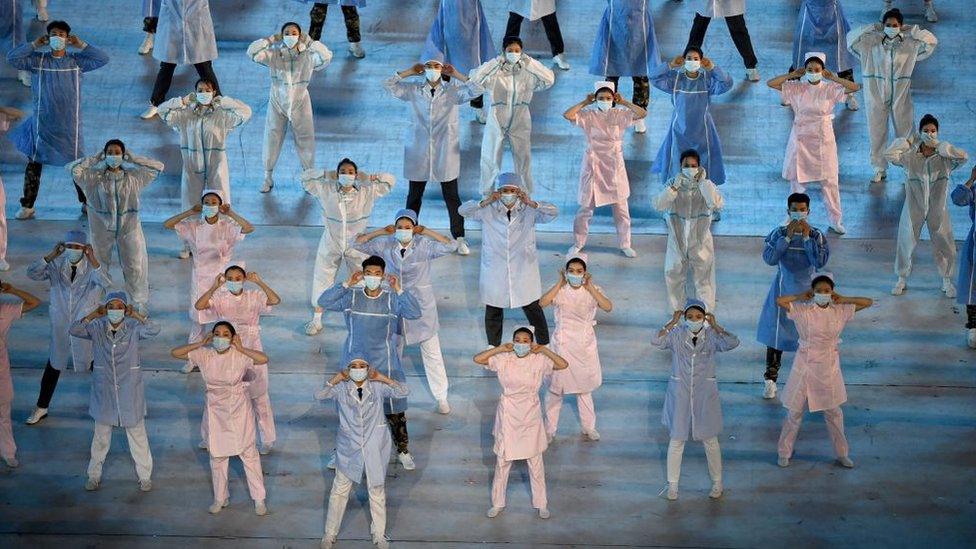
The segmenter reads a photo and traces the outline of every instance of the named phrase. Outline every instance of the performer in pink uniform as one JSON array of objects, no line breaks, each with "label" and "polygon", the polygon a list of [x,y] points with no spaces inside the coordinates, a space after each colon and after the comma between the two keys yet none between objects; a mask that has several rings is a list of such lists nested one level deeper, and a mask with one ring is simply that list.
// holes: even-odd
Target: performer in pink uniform
[{"label": "performer in pink uniform", "polygon": [[799,336],[799,347],[781,400],[788,412],[778,443],[778,465],[788,467],[805,408],[812,412],[823,411],[828,429],[839,463],[848,469],[855,465],[848,455],[849,447],[844,433],[843,416],[840,407],[847,399],[839,358],[840,336],[847,322],[854,317],[855,312],[871,306],[874,302],[868,298],[842,296],[834,291],[834,282],[830,276],[822,275],[813,279],[810,290],[803,294],[777,297],[777,304],[788,311],[788,318],[795,323]]},{"label": "performer in pink uniform", "polygon": [[[201,197],[201,203],[165,221],[164,227],[175,230],[194,258],[191,279],[190,312],[191,328],[188,343],[198,342],[203,336],[206,323],[213,320],[195,308],[195,303],[227,265],[231,259],[235,245],[254,230],[253,226],[229,207],[220,191],[212,189],[205,189]],[[198,366],[190,360],[183,369],[184,373],[191,373]]]},{"label": "performer in pink uniform", "polygon": [[587,268],[584,255],[569,259],[557,282],[540,299],[540,306],[554,305],[556,327],[552,342],[553,351],[565,358],[573,367],[553,373],[546,400],[546,427],[547,441],[551,442],[556,433],[564,394],[576,394],[583,435],[594,441],[599,440],[600,436],[596,429],[596,415],[591,393],[602,384],[602,374],[594,327],[597,308],[609,313],[612,309],[612,303],[592,280]]},{"label": "performer in pink uniform", "polygon": [[0,456],[7,466],[13,468],[19,465],[16,455],[16,446],[13,435],[11,416],[11,407],[14,395],[10,371],[10,365],[7,344],[7,334],[13,322],[21,318],[23,314],[36,308],[42,302],[39,298],[27,292],[14,287],[8,283],[0,282]]},{"label": "performer in pink uniform", "polygon": [[[234,325],[242,340],[243,345],[247,348],[264,351],[260,336],[260,316],[270,313],[272,307],[281,303],[280,297],[263,280],[255,271],[246,272],[242,262],[237,262],[229,267],[215,279],[214,284],[199,298],[194,307],[209,317],[226,321]],[[268,364],[254,366],[255,379],[246,385],[257,419],[257,426],[261,437],[260,454],[265,455],[270,453],[276,439],[276,433],[272,409],[268,392]],[[244,289],[245,282],[252,282],[261,289]],[[202,428],[203,441],[208,439],[205,422]]]},{"label": "performer in pink uniform", "polygon": [[[0,271],[7,271],[10,267],[6,260],[7,242],[7,223],[5,211],[5,190],[2,178],[0,178]],[[5,133],[9,128],[11,123],[22,119],[25,114],[21,111],[12,107],[0,107],[0,134]]]},{"label": "performer in pink uniform", "polygon": [[526,460],[529,471],[533,507],[538,509],[539,518],[549,519],[542,455],[548,446],[544,429],[539,392],[544,377],[569,366],[567,361],[546,347],[535,343],[532,329],[522,326],[515,331],[512,342],[493,347],[475,356],[475,362],[497,373],[502,392],[497,406],[493,430],[494,448],[497,459],[491,494],[492,506],[487,513],[488,518],[495,518],[505,506],[507,485],[512,462],[516,460]]}]

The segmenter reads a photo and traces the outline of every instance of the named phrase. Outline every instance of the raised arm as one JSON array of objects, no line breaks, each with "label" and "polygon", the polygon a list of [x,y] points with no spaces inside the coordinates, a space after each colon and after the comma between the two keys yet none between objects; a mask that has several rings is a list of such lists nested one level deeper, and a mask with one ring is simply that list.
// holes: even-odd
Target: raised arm
[{"label": "raised arm", "polygon": [[804,249],[808,260],[815,269],[821,269],[827,264],[829,257],[829,245],[827,239],[821,231],[811,232],[808,231],[807,235],[804,239]]},{"label": "raised arm", "polygon": [[529,74],[533,76],[535,80],[533,91],[542,91],[552,87],[555,82],[555,75],[553,71],[534,58],[528,56],[523,54],[522,59],[523,66]]},{"label": "raised arm", "polygon": [[255,365],[263,365],[268,363],[268,358],[266,354],[258,350],[244,347],[240,335],[234,335],[231,343],[232,347],[252,360]]},{"label": "raised arm", "polygon": [[199,311],[204,311],[210,308],[213,295],[225,282],[225,275],[222,273],[216,276],[214,282],[198,299],[194,304],[194,308]]},{"label": "raised arm", "polygon": [[204,336],[202,340],[197,342],[177,347],[171,350],[171,357],[181,360],[187,360],[188,356],[191,352],[204,347],[208,345],[212,342],[213,338],[212,334],[209,333]]},{"label": "raised arm", "polygon": [[396,73],[383,81],[383,88],[394,97],[407,102],[411,99],[411,93],[416,86],[403,80],[409,77],[424,73],[424,67],[422,64],[418,63],[410,67]]},{"label": "raised arm", "polygon": [[495,347],[493,347],[477,354],[473,358],[474,362],[482,366],[488,366],[490,357],[507,352],[512,352],[514,348],[513,342],[507,342]]},{"label": "raised arm", "polygon": [[561,370],[566,369],[569,365],[567,361],[564,358],[557,354],[548,347],[540,344],[533,344],[530,352],[543,354],[553,362],[553,370]]},{"label": "raised arm", "polygon": [[266,306],[274,306],[280,304],[281,300],[279,295],[263,280],[256,271],[251,271],[246,274],[246,279],[259,287],[264,293],[266,297]]},{"label": "raised arm", "polygon": [[678,195],[678,191],[673,178],[666,187],[660,191],[655,197],[652,204],[656,210],[663,213],[670,212]]},{"label": "raised arm", "polygon": [[0,286],[0,293],[4,293],[16,296],[23,301],[21,313],[26,313],[36,308],[40,305],[41,301],[39,298],[28,292],[15,287],[8,283],[2,283]]},{"label": "raised arm", "polygon": [[73,180],[84,188],[90,186],[97,177],[98,172],[102,171],[106,167],[101,164],[104,159],[104,153],[100,153],[87,157],[80,158],[68,164],[66,168],[71,174]]},{"label": "raised arm", "polygon": [[597,303],[598,307],[605,312],[611,312],[613,307],[611,300],[607,298],[600,288],[592,282],[592,278],[589,272],[584,274],[583,288],[587,290]]},{"label": "raised arm", "polygon": [[157,107],[159,117],[165,124],[178,131],[182,128],[179,127],[193,116],[192,108],[188,104],[186,97],[175,97],[165,101]]},{"label": "raised arm", "polygon": [[189,209],[171,217],[164,222],[163,226],[167,229],[174,230],[177,224],[185,219],[198,215],[202,212],[202,207],[199,203]]},{"label": "raised arm", "polygon": [[539,298],[539,305],[542,307],[547,307],[553,302],[560,289],[566,284],[565,275],[564,271],[560,269],[558,272],[558,279],[549,290],[548,290]]},{"label": "raised arm", "polygon": [[834,303],[839,305],[844,304],[851,304],[855,305],[855,311],[860,311],[873,305],[873,300],[865,297],[849,297],[840,295],[835,292],[834,295]]},{"label": "raised arm", "polygon": [[894,140],[884,152],[884,156],[887,161],[900,167],[904,166],[903,158],[912,151],[912,145],[908,138],[900,137]]},{"label": "raised arm", "polygon": [[70,54],[82,72],[89,72],[100,68],[109,62],[109,55],[104,51],[83,41],[76,36],[73,35],[68,37],[68,43],[78,49]]},{"label": "raised arm", "polygon": [[7,54],[7,60],[10,65],[17,70],[34,71],[39,67],[35,60],[34,49],[41,46],[41,42],[46,43],[48,37],[45,35],[32,42],[26,42],[10,50]]},{"label": "raised arm", "polygon": [[130,163],[131,167],[127,170],[138,182],[140,188],[144,188],[154,181],[164,169],[164,164],[157,160],[127,152],[123,159]]},{"label": "raised arm", "polygon": [[215,108],[222,116],[218,117],[222,126],[226,129],[236,128],[249,120],[252,114],[251,108],[245,103],[239,100],[225,96],[219,96],[219,101]]},{"label": "raised arm", "polygon": [[669,322],[662,327],[651,341],[652,345],[666,349],[670,349],[670,341],[667,337],[670,332],[679,324],[684,314],[682,310],[675,310]]},{"label": "raised arm", "polygon": [[938,41],[934,34],[927,30],[923,29],[916,25],[910,32],[911,37],[917,40],[917,55],[916,60],[919,61],[926,59],[932,55],[937,47]]},{"label": "raised arm", "polygon": [[847,43],[848,49],[855,57],[860,58],[865,55],[870,47],[870,41],[866,39],[875,32],[880,31],[881,24],[877,23],[873,23],[861,27],[852,31],[847,33]]},{"label": "raised arm", "polygon": [[963,150],[956,147],[948,142],[942,141],[935,147],[938,155],[948,160],[953,170],[966,163],[968,159],[968,154]]},{"label": "raised arm", "polygon": [[271,46],[276,36],[265,38],[260,38],[252,42],[247,48],[246,53],[254,62],[265,66],[269,66],[269,60],[271,56]]},{"label": "raised arm", "polygon": [[800,67],[790,72],[788,72],[775,77],[767,81],[767,86],[781,92],[783,84],[789,80],[801,78],[804,75],[806,71],[804,67]]},{"label": "raised arm", "polygon": [[227,216],[237,223],[241,228],[241,233],[246,235],[252,233],[254,230],[254,226],[248,221],[231,208],[231,204],[221,204],[219,212]]},{"label": "raised arm", "polygon": [[[308,52],[313,56],[313,71],[317,72],[323,70],[329,66],[333,58],[333,53],[321,42],[317,40],[313,40],[309,39],[307,43]],[[308,38],[304,34],[302,38]]]},{"label": "raised arm", "polygon": [[588,94],[582,101],[572,106],[563,113],[563,117],[570,122],[575,124],[577,120],[577,116],[582,109],[595,102],[595,96],[592,94]]},{"label": "raised arm", "polygon": [[330,288],[326,290],[318,297],[317,302],[318,306],[326,310],[341,312],[351,306],[353,289],[349,288],[363,279],[363,275],[362,271],[356,271],[351,275],[349,280],[345,283],[337,283]]},{"label": "raised arm", "polygon": [[812,289],[803,293],[791,295],[786,295],[778,297],[776,300],[777,305],[782,308],[788,310],[795,301],[808,301],[812,299],[814,293]]}]

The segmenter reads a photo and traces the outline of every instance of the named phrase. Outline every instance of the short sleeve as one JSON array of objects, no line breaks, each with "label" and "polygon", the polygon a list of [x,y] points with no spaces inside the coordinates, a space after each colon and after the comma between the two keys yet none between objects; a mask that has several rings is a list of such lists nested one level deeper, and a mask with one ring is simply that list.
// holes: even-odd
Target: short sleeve
[{"label": "short sleeve", "polygon": [[786,104],[793,104],[793,100],[801,95],[804,84],[796,80],[788,80],[782,84],[781,93],[782,102]]},{"label": "short sleeve", "polygon": [[832,81],[826,82],[830,85],[829,90],[829,97],[834,103],[838,103],[846,101],[846,89],[842,85]]},{"label": "short sleeve", "polygon": [[214,351],[206,347],[196,349],[188,353],[188,360],[198,365],[207,365],[210,358]]},{"label": "short sleeve", "polygon": [[592,123],[594,111],[589,109],[584,109],[577,113],[576,117],[575,124],[576,125],[585,131],[589,129]]},{"label": "short sleeve", "polygon": [[634,125],[637,121],[634,114],[630,109],[622,108],[616,108],[612,110],[613,116],[613,121],[618,128],[625,129]]},{"label": "short sleeve", "polygon": [[844,303],[838,307],[840,311],[840,316],[845,323],[851,320],[855,315],[856,309],[856,305],[848,303]]},{"label": "short sleeve", "polygon": [[181,240],[188,242],[192,241],[195,230],[194,222],[189,219],[183,219],[175,225],[174,229]]},{"label": "short sleeve", "polygon": [[504,359],[500,356],[496,354],[489,358],[488,363],[485,367],[488,370],[492,371],[497,372],[504,363]]},{"label": "short sleeve", "polygon": [[552,374],[554,369],[554,363],[548,356],[540,354],[542,360],[541,367],[543,376],[548,376]]},{"label": "short sleeve", "polygon": [[787,312],[787,318],[796,322],[804,313],[808,307],[808,305],[793,302],[789,304],[789,308]]},{"label": "short sleeve", "polygon": [[9,326],[12,322],[21,318],[23,309],[24,302],[20,299],[9,295],[4,295],[0,297],[0,327]]}]

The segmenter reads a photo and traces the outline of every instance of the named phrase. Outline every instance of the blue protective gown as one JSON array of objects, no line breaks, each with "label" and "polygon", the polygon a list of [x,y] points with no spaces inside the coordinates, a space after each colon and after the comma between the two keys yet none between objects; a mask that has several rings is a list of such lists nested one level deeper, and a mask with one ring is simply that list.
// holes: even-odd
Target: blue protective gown
[{"label": "blue protective gown", "polygon": [[7,61],[16,69],[31,72],[33,113],[8,135],[16,148],[34,162],[62,166],[83,156],[84,152],[81,121],[81,85],[82,73],[97,69],[108,63],[109,57],[105,52],[94,46],[84,44],[82,49],[70,49],[60,58],[53,57],[49,50],[36,51],[31,43],[24,43],[7,53]]},{"label": "blue protective gown", "polygon": [[803,66],[806,54],[812,52],[822,52],[826,54],[826,68],[832,72],[837,73],[852,69],[856,61],[847,48],[847,36],[850,26],[839,0],[802,0],[794,33],[792,63],[793,68]]},{"label": "blue protective gown", "polygon": [[590,74],[601,76],[628,76],[633,77],[646,76],[660,64],[660,57],[649,0],[607,0],[608,4],[604,11],[592,51],[589,67]]},{"label": "blue protective gown", "polygon": [[5,53],[13,49],[25,41],[25,35],[23,21],[23,17],[22,0],[0,0],[0,53]]},{"label": "blue protective gown", "polygon": [[[342,284],[337,284],[320,295],[318,305],[328,311],[343,312],[347,329],[347,335],[340,364],[347,364],[354,353],[362,353],[371,367],[400,383],[407,383],[400,359],[402,328],[403,319],[415,320],[421,317],[420,305],[410,292],[396,293],[387,288],[383,289],[377,297],[372,298],[366,295],[364,287],[346,287]],[[384,409],[386,414],[403,413],[407,408],[407,400],[405,396],[384,398]]]},{"label": "blue protective gown", "polygon": [[669,130],[662,144],[652,167],[652,173],[661,173],[661,180],[664,185],[680,171],[679,159],[682,152],[689,149],[695,149],[700,155],[701,165],[715,184],[720,185],[726,181],[720,141],[710,110],[711,97],[725,93],[732,87],[732,78],[717,66],[710,70],[700,69],[697,78],[690,79],[682,67],[672,68],[666,63],[662,63],[649,75],[650,83],[655,87],[671,95],[673,110]]},{"label": "blue protective gown", "polygon": [[959,262],[957,286],[957,303],[965,305],[976,305],[976,269],[974,265],[976,261],[976,196],[973,189],[961,184],[955,187],[951,194],[951,201],[958,206],[968,206],[969,219],[973,222],[967,232],[967,236],[962,250],[959,254]]},{"label": "blue protective gown", "polygon": [[785,226],[779,226],[766,237],[763,252],[763,259],[766,264],[777,267],[777,272],[764,303],[760,316],[757,331],[757,341],[765,346],[782,351],[795,352],[798,347],[798,335],[794,322],[788,318],[787,311],[777,305],[776,300],[779,296],[799,294],[808,290],[812,279],[817,271],[825,266],[829,257],[829,246],[824,234],[812,226],[809,238],[805,242],[801,234],[788,240]]},{"label": "blue protective gown", "polygon": [[443,62],[451,65],[460,72],[465,74],[496,56],[496,50],[492,40],[490,30],[480,0],[441,0],[437,15],[428,34],[420,62],[443,57]]}]

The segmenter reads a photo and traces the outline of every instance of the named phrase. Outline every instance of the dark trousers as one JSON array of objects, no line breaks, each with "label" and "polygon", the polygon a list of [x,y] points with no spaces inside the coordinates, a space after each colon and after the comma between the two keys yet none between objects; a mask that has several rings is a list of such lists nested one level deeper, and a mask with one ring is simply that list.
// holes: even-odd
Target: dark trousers
[{"label": "dark trousers", "polygon": [[[164,102],[171,85],[176,65],[171,63],[161,62],[154,85],[151,98],[151,103],[156,106]],[[194,64],[196,70],[199,77],[213,81],[216,86],[215,95],[220,95],[219,83],[210,61]]]},{"label": "dark trousers", "polygon": [[[555,12],[541,18],[547,38],[550,43],[553,56],[559,55],[564,52],[564,45],[558,21]],[[520,15],[514,12],[510,12],[507,24],[505,36],[520,36],[520,30],[522,22],[524,18]]]},{"label": "dark trousers", "polygon": [[[443,182],[441,184],[442,193],[450,220],[450,229],[453,238],[459,238],[464,236],[464,218],[457,212],[461,203],[458,191],[458,182],[455,178],[454,180]],[[408,195],[406,201],[406,208],[415,211],[419,217],[421,209],[423,196],[427,182],[425,181],[410,181]]]},{"label": "dark trousers", "polygon": [[[747,69],[756,68],[757,61],[743,14],[725,18],[731,37]],[[696,14],[686,47],[696,47],[701,48],[711,18],[705,17]]]},{"label": "dark trousers", "polygon": [[[528,321],[534,327],[534,339],[537,344],[545,345],[549,344],[549,332],[546,318],[538,300],[521,307]],[[501,344],[505,309],[486,305],[485,312],[485,329],[489,345],[497,346]]]},{"label": "dark trousers", "polygon": [[144,32],[151,33],[156,33],[158,22],[158,17],[145,17],[143,21],[143,28]]},{"label": "dark trousers", "polygon": [[[633,91],[632,102],[636,105],[646,109],[649,104],[650,88],[649,79],[646,75],[639,77],[632,77],[633,83]],[[607,76],[608,81],[613,82],[615,88],[619,93],[619,76]]]},{"label": "dark trousers", "polygon": [[[327,17],[328,5],[323,3],[315,2],[310,12],[310,23],[308,31],[308,35],[315,40],[319,40]],[[346,28],[348,41],[353,43],[361,41],[360,27],[360,20],[356,6],[341,6]]]},{"label": "dark trousers", "polygon": [[[37,162],[30,161],[26,164],[23,189],[23,194],[20,200],[21,206],[25,208],[33,208],[38,195],[40,184],[43,165]],[[87,199],[78,184],[74,184],[77,196],[80,203],[85,204]]]},{"label": "dark trousers", "polygon": [[40,390],[36,405],[40,408],[48,408],[58,382],[60,375],[60,371],[53,368],[49,360],[42,374]]},{"label": "dark trousers", "polygon": [[966,329],[971,329],[976,328],[976,305],[966,305],[967,320],[966,325]]},{"label": "dark trousers", "polygon": [[409,453],[408,446],[409,438],[407,430],[407,421],[404,413],[398,413],[394,414],[386,414],[391,433],[398,453]]},{"label": "dark trousers", "polygon": [[778,372],[780,368],[783,351],[775,349],[771,347],[767,347],[766,354],[766,370],[764,374],[764,379],[776,381],[778,377]]}]

